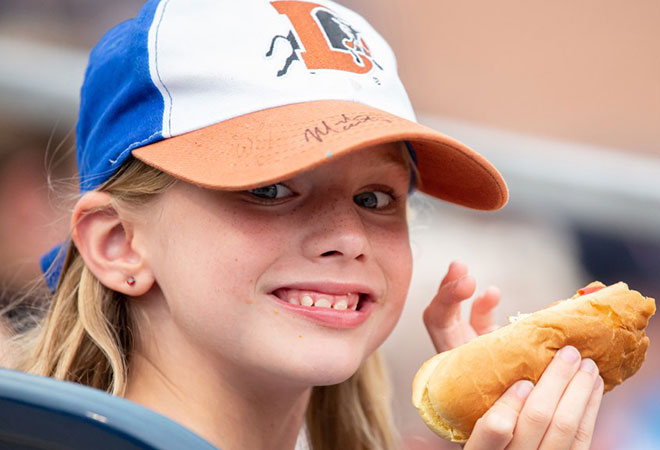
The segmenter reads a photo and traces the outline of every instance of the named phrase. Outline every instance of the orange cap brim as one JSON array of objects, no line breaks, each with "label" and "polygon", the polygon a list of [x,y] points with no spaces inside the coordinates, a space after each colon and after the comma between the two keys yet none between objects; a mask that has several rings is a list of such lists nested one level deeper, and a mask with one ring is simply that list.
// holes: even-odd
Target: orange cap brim
[{"label": "orange cap brim", "polygon": [[250,189],[284,180],[342,155],[368,146],[397,141],[409,141],[415,150],[420,176],[418,190],[444,200],[480,210],[494,210],[502,208],[508,200],[507,186],[499,172],[482,156],[465,145],[443,134],[416,123],[360,103],[334,100],[321,100],[287,105],[258,111],[240,116],[133,150],[132,155],[148,164],[187,182],[214,189],[235,190]]}]

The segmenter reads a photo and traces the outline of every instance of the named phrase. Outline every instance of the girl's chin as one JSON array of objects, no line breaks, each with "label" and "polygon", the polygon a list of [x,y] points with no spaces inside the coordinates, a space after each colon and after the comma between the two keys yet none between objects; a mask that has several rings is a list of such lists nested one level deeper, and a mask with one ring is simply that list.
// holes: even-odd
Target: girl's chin
[{"label": "girl's chin", "polygon": [[356,371],[348,372],[344,374],[337,374],[332,376],[308,377],[304,377],[303,384],[308,387],[337,385],[349,379],[357,370]]},{"label": "girl's chin", "polygon": [[313,372],[307,375],[310,380],[310,384],[314,386],[324,386],[342,383],[354,375],[360,367],[359,362],[351,361],[335,361],[334,364],[327,362],[324,364],[320,363],[315,366]]},{"label": "girl's chin", "polygon": [[[295,383],[310,387],[315,386],[322,386],[339,384],[352,376],[359,368],[359,364],[350,363],[346,362],[342,363],[336,362],[332,364],[327,361],[316,364],[310,362],[301,367],[288,367],[287,374],[281,374]],[[285,369],[284,367],[279,367],[280,370]]]}]

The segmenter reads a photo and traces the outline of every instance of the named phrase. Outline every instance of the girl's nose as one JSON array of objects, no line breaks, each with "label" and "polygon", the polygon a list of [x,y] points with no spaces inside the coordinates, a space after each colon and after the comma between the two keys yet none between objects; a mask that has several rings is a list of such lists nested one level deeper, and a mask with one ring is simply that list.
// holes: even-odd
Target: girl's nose
[{"label": "girl's nose", "polygon": [[306,257],[315,260],[335,260],[339,259],[365,261],[369,252],[369,242],[363,222],[354,204],[340,206],[335,203],[332,208],[327,208],[322,212],[313,215],[308,224],[308,231],[303,242],[303,251]]}]

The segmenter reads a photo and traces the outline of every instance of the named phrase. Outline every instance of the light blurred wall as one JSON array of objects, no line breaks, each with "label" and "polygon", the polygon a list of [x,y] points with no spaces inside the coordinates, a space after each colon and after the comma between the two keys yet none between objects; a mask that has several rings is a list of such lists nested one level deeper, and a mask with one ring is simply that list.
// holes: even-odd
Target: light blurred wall
[{"label": "light blurred wall", "polygon": [[467,1],[434,0],[345,0],[344,4],[361,12],[388,41],[397,54],[400,74],[418,111],[484,124],[534,135],[660,155],[660,2],[656,0],[640,0],[625,2],[616,0],[552,1],[531,0]]}]

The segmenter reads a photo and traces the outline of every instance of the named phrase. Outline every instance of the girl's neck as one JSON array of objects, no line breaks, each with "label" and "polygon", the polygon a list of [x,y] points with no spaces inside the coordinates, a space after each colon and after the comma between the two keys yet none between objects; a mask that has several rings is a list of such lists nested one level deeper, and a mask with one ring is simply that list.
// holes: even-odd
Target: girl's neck
[{"label": "girl's neck", "polygon": [[293,450],[300,429],[304,422],[305,414],[312,388],[288,388],[264,385],[262,380],[251,380],[247,374],[238,369],[224,367],[220,370],[211,366],[208,362],[210,358],[195,361],[190,355],[174,364],[165,364],[161,361],[153,361],[136,351],[132,356],[126,393],[126,398],[158,412],[182,424],[223,450],[256,449]]}]

